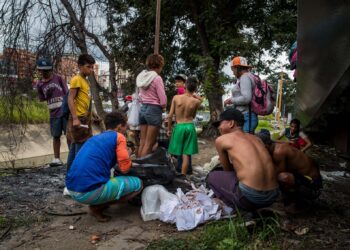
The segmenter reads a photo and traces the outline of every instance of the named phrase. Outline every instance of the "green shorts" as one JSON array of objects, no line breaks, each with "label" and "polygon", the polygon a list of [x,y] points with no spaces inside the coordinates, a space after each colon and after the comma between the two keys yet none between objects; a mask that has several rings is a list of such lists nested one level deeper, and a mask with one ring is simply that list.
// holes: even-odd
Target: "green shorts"
[{"label": "green shorts", "polygon": [[169,149],[168,148],[169,153],[176,155],[190,155],[197,154],[198,152],[197,133],[194,125],[191,121],[191,123],[184,123],[176,124],[173,130],[170,142]]}]

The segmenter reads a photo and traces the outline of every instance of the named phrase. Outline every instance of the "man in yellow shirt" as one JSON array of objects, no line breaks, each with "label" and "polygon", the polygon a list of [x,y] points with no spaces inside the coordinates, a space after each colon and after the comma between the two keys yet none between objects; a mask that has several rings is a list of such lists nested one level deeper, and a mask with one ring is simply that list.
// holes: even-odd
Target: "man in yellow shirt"
[{"label": "man in yellow shirt", "polygon": [[79,74],[73,77],[70,82],[70,88],[68,98],[68,103],[70,114],[68,122],[67,135],[70,137],[71,141],[67,163],[67,168],[69,169],[76,155],[86,140],[92,136],[91,119],[91,100],[90,85],[87,78],[93,71],[95,60],[91,55],[85,54],[81,54],[78,59]]}]

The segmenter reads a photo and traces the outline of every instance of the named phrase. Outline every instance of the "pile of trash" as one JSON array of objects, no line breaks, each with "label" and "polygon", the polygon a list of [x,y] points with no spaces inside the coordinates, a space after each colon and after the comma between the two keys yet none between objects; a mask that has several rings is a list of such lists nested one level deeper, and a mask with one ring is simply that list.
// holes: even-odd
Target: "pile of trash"
[{"label": "pile of trash", "polygon": [[227,206],[221,201],[213,197],[213,192],[207,189],[202,185],[197,189],[192,183],[192,188],[189,192],[185,193],[179,187],[175,195],[167,191],[165,187],[161,185],[153,185],[145,188],[142,194],[142,200],[141,215],[144,221],[155,220],[157,219],[167,223],[176,224],[177,230],[182,231],[190,230],[207,221],[214,220],[219,220],[221,217],[230,215],[233,211],[233,209]]}]

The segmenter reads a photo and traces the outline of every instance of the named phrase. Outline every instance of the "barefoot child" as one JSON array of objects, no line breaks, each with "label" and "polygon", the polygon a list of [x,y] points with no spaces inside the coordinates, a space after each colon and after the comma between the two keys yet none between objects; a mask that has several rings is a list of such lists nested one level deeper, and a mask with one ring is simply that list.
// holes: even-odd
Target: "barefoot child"
[{"label": "barefoot child", "polygon": [[[198,153],[197,135],[193,121],[195,117],[197,110],[200,105],[201,101],[194,97],[193,95],[196,90],[198,83],[198,79],[194,77],[190,77],[187,79],[185,93],[182,95],[177,95],[173,98],[168,118],[170,122],[175,114],[176,120],[176,124],[173,130],[170,142],[169,149],[169,153],[176,155],[182,155],[183,160],[182,164],[181,173],[185,175],[187,174],[189,163],[189,156]],[[172,129],[172,125],[169,121],[168,125],[168,130],[167,134],[170,136]]]},{"label": "barefoot child", "polygon": [[126,131],[127,125],[126,117],[122,114],[118,112],[113,112],[106,115],[104,121],[107,130],[99,135],[94,136],[85,142],[75,159],[67,175],[66,181],[66,185],[72,198],[77,201],[89,205],[90,213],[97,218],[98,221],[103,222],[108,221],[110,218],[102,213],[109,205],[120,202],[129,200],[141,192],[142,188],[142,182],[138,177],[128,176],[118,176],[110,179],[110,171],[118,161],[119,170],[123,173],[127,173],[130,169],[132,165],[127,149],[125,136],[123,135]]}]

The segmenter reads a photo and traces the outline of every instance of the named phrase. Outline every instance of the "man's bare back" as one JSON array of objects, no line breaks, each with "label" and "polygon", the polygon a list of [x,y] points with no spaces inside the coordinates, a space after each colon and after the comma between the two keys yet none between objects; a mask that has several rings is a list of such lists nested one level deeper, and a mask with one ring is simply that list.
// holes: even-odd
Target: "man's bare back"
[{"label": "man's bare back", "polygon": [[262,142],[253,135],[245,133],[239,129],[238,129],[233,132],[222,135],[216,141],[216,147],[220,157],[220,160],[223,165],[225,170],[235,170],[238,180],[249,187],[261,191],[265,191],[274,189],[278,186],[275,169],[270,155]]},{"label": "man's bare back", "polygon": [[301,151],[289,145],[282,143],[274,143],[272,146],[272,154],[273,160],[276,166],[277,173],[286,172],[295,173],[313,178],[316,178],[320,176],[319,168],[318,167],[314,160]]},{"label": "man's bare back", "polygon": [[192,94],[190,94],[186,93],[182,95],[178,95],[174,96],[171,106],[171,110],[170,110],[169,114],[173,114],[175,113],[177,123],[192,122],[195,117],[198,108],[201,102],[198,99],[194,98]]}]

